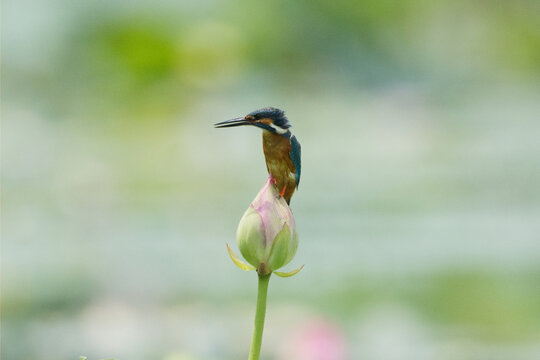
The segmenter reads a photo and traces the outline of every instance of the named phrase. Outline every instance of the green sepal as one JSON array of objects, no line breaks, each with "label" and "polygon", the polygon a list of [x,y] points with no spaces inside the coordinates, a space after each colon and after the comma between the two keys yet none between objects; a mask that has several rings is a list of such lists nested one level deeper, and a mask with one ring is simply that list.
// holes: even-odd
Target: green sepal
[{"label": "green sepal", "polygon": [[291,277],[295,275],[301,271],[303,269],[304,265],[303,265],[297,269],[293,270],[289,272],[280,272],[274,271],[273,273],[277,275],[277,276],[284,277]]},{"label": "green sepal", "polygon": [[278,269],[287,264],[288,261],[289,249],[291,241],[291,234],[289,226],[284,224],[280,232],[276,236],[271,246],[267,260],[267,264],[271,270]]},{"label": "green sepal", "polygon": [[232,250],[229,246],[227,242],[226,244],[229,255],[231,259],[234,263],[237,266],[241,269],[246,271],[250,271],[255,270],[255,267],[252,266],[246,263],[241,260],[234,254]]},{"label": "green sepal", "polygon": [[247,263],[255,267],[257,267],[262,262],[266,262],[266,247],[265,232],[261,216],[251,205],[244,214],[238,225],[236,236],[239,251]]}]

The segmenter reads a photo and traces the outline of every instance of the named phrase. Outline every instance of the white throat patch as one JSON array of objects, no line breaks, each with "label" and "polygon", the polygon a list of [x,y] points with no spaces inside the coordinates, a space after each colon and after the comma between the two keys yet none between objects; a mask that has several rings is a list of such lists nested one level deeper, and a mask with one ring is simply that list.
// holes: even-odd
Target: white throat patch
[{"label": "white throat patch", "polygon": [[288,131],[286,130],[281,128],[273,124],[270,124],[271,127],[279,134],[284,134]]}]

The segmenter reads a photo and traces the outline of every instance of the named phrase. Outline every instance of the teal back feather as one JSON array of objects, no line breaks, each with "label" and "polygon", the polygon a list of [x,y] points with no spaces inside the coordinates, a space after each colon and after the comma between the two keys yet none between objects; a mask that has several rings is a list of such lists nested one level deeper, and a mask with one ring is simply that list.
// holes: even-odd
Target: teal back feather
[{"label": "teal back feather", "polygon": [[291,145],[290,156],[292,161],[295,168],[296,186],[298,187],[300,179],[301,173],[301,148],[300,144],[294,135],[291,135],[290,139]]}]

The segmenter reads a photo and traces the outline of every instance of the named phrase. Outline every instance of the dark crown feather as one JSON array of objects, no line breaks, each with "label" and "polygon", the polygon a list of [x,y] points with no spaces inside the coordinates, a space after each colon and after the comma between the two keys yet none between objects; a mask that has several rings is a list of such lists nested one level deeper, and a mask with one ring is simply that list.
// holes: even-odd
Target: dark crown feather
[{"label": "dark crown feather", "polygon": [[266,107],[254,111],[248,114],[248,116],[252,116],[257,119],[261,119],[266,118],[272,119],[274,124],[280,128],[287,129],[291,127],[289,121],[286,116],[284,111],[277,108],[271,107]]}]

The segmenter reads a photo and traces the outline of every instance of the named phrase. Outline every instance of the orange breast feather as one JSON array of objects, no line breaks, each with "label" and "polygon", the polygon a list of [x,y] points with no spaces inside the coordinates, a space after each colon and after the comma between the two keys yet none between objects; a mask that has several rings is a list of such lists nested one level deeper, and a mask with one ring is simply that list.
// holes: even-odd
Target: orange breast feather
[{"label": "orange breast feather", "polygon": [[294,192],[296,187],[295,170],[294,165],[290,157],[290,153],[291,147],[289,139],[283,136],[264,131],[263,134],[263,148],[268,172],[272,175],[275,180],[278,191],[283,192],[283,196],[288,203]]}]

